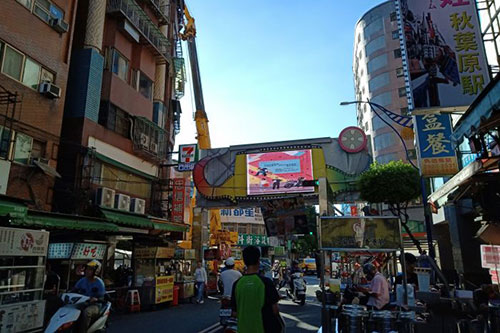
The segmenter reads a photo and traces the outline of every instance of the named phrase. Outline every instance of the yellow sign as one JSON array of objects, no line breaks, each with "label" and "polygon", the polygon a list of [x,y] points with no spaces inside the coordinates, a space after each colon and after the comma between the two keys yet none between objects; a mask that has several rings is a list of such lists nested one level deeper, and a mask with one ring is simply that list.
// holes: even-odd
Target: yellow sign
[{"label": "yellow sign", "polygon": [[174,276],[157,276],[156,279],[156,304],[168,301],[172,301],[173,299]]},{"label": "yellow sign", "polygon": [[164,247],[158,247],[157,250],[156,254],[156,258],[173,258],[174,256],[175,249],[174,248]]},{"label": "yellow sign", "polygon": [[236,245],[238,241],[238,232],[220,231],[217,232],[212,234],[211,235],[210,244],[213,245],[224,243],[232,245]]},{"label": "yellow sign", "polygon": [[135,249],[135,257],[138,259],[144,259],[165,258],[173,258],[174,256],[174,248],[162,247],[149,247],[147,248],[139,248]]}]

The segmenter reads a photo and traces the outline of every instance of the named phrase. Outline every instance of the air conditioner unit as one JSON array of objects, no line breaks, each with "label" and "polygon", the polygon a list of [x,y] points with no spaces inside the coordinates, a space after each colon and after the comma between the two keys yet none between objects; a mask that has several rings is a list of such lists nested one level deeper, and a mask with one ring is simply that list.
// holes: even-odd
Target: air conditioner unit
[{"label": "air conditioner unit", "polygon": [[114,208],[121,210],[129,211],[130,207],[130,196],[129,196],[122,194],[116,194],[115,197],[115,206]]},{"label": "air conditioner unit", "polygon": [[152,152],[157,154],[158,152],[158,144],[156,143],[151,143],[150,148],[151,152]]},{"label": "air conditioner unit", "polygon": [[60,98],[61,92],[61,88],[55,85],[50,82],[41,82],[39,86],[39,92],[47,97],[54,98]]},{"label": "air conditioner unit", "polygon": [[137,198],[132,198],[130,202],[130,211],[136,213],[145,215],[145,200]]},{"label": "air conditioner unit", "polygon": [[140,143],[141,147],[148,149],[149,149],[150,141],[150,140],[149,136],[143,133],[141,133],[140,136]]},{"label": "air conditioner unit", "polygon": [[96,204],[99,206],[105,207],[112,208],[114,207],[115,199],[115,191],[111,189],[104,187],[102,187],[97,189],[96,196]]},{"label": "air conditioner unit", "polygon": [[66,21],[65,23],[61,18],[53,18],[50,20],[50,24],[52,28],[56,31],[60,33],[64,33],[68,31],[69,29],[69,25]]}]

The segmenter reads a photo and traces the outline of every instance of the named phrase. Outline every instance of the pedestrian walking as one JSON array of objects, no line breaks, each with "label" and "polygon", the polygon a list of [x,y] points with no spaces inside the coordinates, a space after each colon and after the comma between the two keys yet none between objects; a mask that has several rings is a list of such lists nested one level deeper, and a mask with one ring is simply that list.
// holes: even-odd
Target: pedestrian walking
[{"label": "pedestrian walking", "polygon": [[207,273],[205,269],[202,265],[202,261],[198,261],[196,270],[195,271],[195,278],[197,290],[197,302],[201,304],[205,303],[204,302],[204,290],[207,283]]},{"label": "pedestrian walking", "polygon": [[284,323],[279,314],[279,310],[278,306],[279,296],[270,279],[259,275],[260,255],[260,250],[254,246],[248,246],[243,251],[243,259],[247,269],[246,273],[238,280],[233,285],[231,301],[232,305],[233,313],[237,318],[238,322],[238,333],[268,333],[266,332],[279,333],[284,331]]}]

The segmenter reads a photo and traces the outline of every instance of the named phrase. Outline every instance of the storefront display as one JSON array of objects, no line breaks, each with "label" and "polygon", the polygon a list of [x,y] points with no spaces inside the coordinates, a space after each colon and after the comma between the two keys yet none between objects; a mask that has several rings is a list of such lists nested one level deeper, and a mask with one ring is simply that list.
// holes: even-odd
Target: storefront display
[{"label": "storefront display", "polygon": [[146,305],[153,305],[162,303],[173,300],[173,290],[175,275],[174,256],[175,248],[163,247],[145,247],[143,248],[136,248],[135,253],[135,286],[140,288],[141,304]]},{"label": "storefront display", "polygon": [[45,306],[45,302],[42,298],[45,273],[45,261],[48,247],[49,233],[44,231],[8,228],[0,227],[0,332],[22,332],[42,328]]},{"label": "storefront display", "polygon": [[179,299],[185,299],[190,298],[194,296],[194,279],[193,272],[196,266],[195,257],[195,250],[191,249],[184,249],[180,248],[176,249],[174,263],[174,267],[175,285],[179,287]]}]

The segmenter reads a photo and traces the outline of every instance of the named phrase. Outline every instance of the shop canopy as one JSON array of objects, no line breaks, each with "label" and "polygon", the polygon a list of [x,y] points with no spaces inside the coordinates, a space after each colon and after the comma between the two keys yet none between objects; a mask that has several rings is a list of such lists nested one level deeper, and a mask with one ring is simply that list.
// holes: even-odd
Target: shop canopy
[{"label": "shop canopy", "polygon": [[26,215],[28,210],[25,204],[21,200],[17,200],[3,196],[0,196],[0,216],[8,216],[12,218],[24,218]]},{"label": "shop canopy", "polygon": [[188,230],[189,226],[185,224],[177,223],[172,222],[164,219],[155,218],[151,217],[152,223],[153,221],[153,226],[154,230],[163,231],[184,232]]},{"label": "shop canopy", "polygon": [[15,218],[11,220],[11,224],[13,224],[25,227],[74,230],[89,231],[112,232],[117,232],[119,227],[114,224],[101,220],[88,218],[72,215],[49,213],[30,210],[24,218]]},{"label": "shop canopy", "polygon": [[144,215],[132,213],[127,212],[109,208],[105,208],[101,207],[100,209],[105,218],[109,221],[117,224],[132,227],[146,229],[153,229],[153,222],[148,218]]}]

